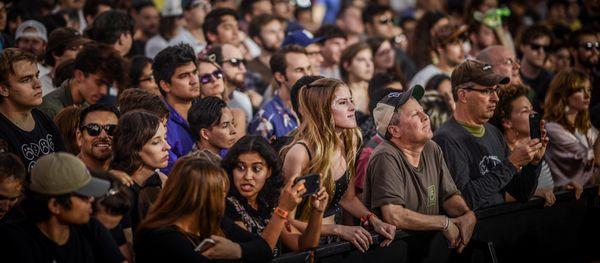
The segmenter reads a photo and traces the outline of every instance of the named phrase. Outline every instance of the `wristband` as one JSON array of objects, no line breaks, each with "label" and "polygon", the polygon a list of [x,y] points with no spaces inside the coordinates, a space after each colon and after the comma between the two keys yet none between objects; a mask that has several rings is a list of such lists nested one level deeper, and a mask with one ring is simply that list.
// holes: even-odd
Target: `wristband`
[{"label": "wristband", "polygon": [[282,209],[278,207],[276,209],[275,207],[274,213],[284,219],[287,219],[287,217],[289,213],[289,212]]},{"label": "wristband", "polygon": [[369,221],[372,216],[375,214],[372,213],[370,213],[364,216],[361,216],[360,221],[361,219],[361,226],[366,227],[369,225]]}]

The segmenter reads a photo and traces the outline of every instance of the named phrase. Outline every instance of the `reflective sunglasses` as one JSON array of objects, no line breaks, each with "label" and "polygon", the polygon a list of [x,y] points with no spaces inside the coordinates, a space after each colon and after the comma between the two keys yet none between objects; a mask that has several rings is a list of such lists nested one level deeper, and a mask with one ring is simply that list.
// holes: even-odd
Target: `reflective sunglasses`
[{"label": "reflective sunglasses", "polygon": [[222,62],[225,63],[229,63],[233,66],[235,67],[239,67],[242,64],[246,64],[246,60],[245,59],[241,59],[233,58],[232,59],[225,61]]},{"label": "reflective sunglasses", "polygon": [[390,24],[393,23],[393,18],[390,18],[386,16],[383,16],[379,18],[379,24],[384,25],[390,23]]},{"label": "reflective sunglasses", "polygon": [[106,125],[101,125],[93,123],[80,127],[81,131],[86,130],[90,136],[99,136],[102,130],[106,131],[107,135],[112,136],[113,136],[114,133],[117,126],[117,125],[110,124]]},{"label": "reflective sunglasses", "polygon": [[216,79],[222,79],[223,77],[223,72],[220,70],[215,70],[214,72],[201,75],[200,78],[200,79],[201,84],[207,84],[213,81],[213,76],[215,80]]},{"label": "reflective sunglasses", "polygon": [[589,51],[592,51],[593,49],[600,50],[600,42],[587,42],[585,43],[581,43],[580,46],[581,47]]},{"label": "reflective sunglasses", "polygon": [[548,45],[542,45],[531,43],[533,44],[530,44],[531,49],[535,50],[539,50],[538,51],[541,49],[542,49],[546,52],[548,52],[550,50],[550,46]]}]

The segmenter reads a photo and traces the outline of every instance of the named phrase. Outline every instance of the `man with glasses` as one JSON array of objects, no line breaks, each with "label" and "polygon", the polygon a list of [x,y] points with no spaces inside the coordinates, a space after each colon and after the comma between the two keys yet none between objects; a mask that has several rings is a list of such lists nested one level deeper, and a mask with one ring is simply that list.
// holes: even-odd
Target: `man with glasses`
[{"label": "man with glasses", "polygon": [[53,121],[43,112],[35,108],[42,104],[42,92],[37,63],[37,58],[33,54],[14,48],[3,49],[0,58],[0,152],[12,152],[19,157],[29,172],[38,158],[47,154],[58,151],[66,151],[61,135]]},{"label": "man with glasses", "polygon": [[258,101],[252,101],[252,97],[247,92],[245,88],[245,75],[247,71],[245,66],[246,62],[240,49],[232,44],[225,44],[221,46],[216,46],[208,52],[207,56],[221,66],[223,72],[226,80],[226,94],[229,99],[228,104],[229,108],[237,108],[243,110],[246,116],[246,123],[243,124],[245,127],[253,116],[253,106],[258,107]]},{"label": "man with glasses", "polygon": [[417,71],[414,63],[401,47],[405,44],[401,42],[406,40],[406,36],[402,33],[402,29],[394,24],[394,11],[388,6],[371,3],[362,11],[362,20],[365,26],[366,32],[368,37],[380,37],[390,41],[394,45],[396,56],[396,64],[399,65],[404,75],[409,79],[413,77]]},{"label": "man with glasses", "polygon": [[571,38],[571,53],[574,59],[574,67],[583,71],[589,74],[593,89],[592,90],[590,105],[590,110],[592,114],[590,116],[595,127],[600,128],[600,70],[599,66],[600,56],[600,33],[589,28],[584,28],[574,34]]},{"label": "man with glasses", "polygon": [[[547,90],[553,77],[553,74],[543,68],[550,52],[550,48],[553,43],[554,35],[547,27],[540,25],[534,25],[525,29],[521,36],[521,44],[519,45],[519,49],[523,54],[520,71],[521,77],[524,83],[534,90],[536,98],[532,101],[534,105],[543,105]],[[536,106],[536,110],[540,111],[542,107]]]},{"label": "man with glasses", "polygon": [[456,106],[453,117],[449,120],[434,133],[433,139],[442,149],[447,166],[455,182],[463,197],[472,210],[476,210],[493,205],[504,203],[506,192],[519,201],[526,202],[533,196],[537,185],[540,168],[539,164],[543,157],[547,140],[524,138],[516,142],[512,151],[509,150],[501,132],[487,121],[493,116],[499,100],[498,94],[499,86],[509,83],[509,78],[495,73],[490,65],[474,60],[467,60],[459,65],[451,75],[452,90]]},{"label": "man with glasses", "polygon": [[111,157],[112,157],[112,141],[113,135],[117,126],[119,115],[117,107],[100,104],[95,104],[83,109],[79,118],[79,128],[76,132],[77,143],[81,149],[77,156],[82,160],[89,169],[95,172],[104,172],[108,171]]},{"label": "man with glasses", "polygon": [[312,71],[311,75],[319,75],[324,58],[321,52],[321,48],[319,44],[322,38],[318,37],[314,37],[313,34],[306,30],[296,30],[298,31],[288,32],[283,42],[282,46],[291,45],[298,45],[304,48],[311,65]]},{"label": "man with glasses", "polygon": [[273,76],[279,87],[275,92],[273,99],[263,105],[251,122],[248,129],[250,133],[260,135],[268,140],[272,140],[286,135],[297,128],[299,123],[296,114],[292,109],[291,99],[290,95],[292,86],[301,78],[312,74],[311,65],[303,47],[296,45],[289,45],[284,47],[271,58],[270,63]]},{"label": "man with glasses", "polygon": [[160,89],[169,110],[169,117],[167,123],[167,141],[170,146],[168,166],[161,171],[167,175],[178,158],[187,154],[192,148],[195,136],[190,132],[190,128],[188,122],[188,112],[192,105],[192,101],[196,99],[200,96],[200,85],[198,73],[198,63],[193,48],[187,44],[181,44],[165,48],[157,54],[152,65],[154,78]]},{"label": "man with glasses", "polygon": [[445,74],[449,76],[457,65],[464,61],[465,57],[465,53],[463,45],[466,35],[467,28],[464,26],[450,25],[446,25],[434,31],[433,39],[436,53],[439,59],[438,64],[431,64],[425,67],[414,76],[409,85],[410,86],[418,85],[425,86],[431,77],[440,74]]},{"label": "man with glasses", "polygon": [[92,178],[84,163],[76,157],[67,153],[52,153],[41,158],[33,168],[31,174],[28,194],[20,205],[27,219],[22,221],[5,224],[0,227],[0,251],[4,262],[124,262],[123,257],[110,233],[101,223],[91,216],[93,198],[105,195],[110,186],[110,182],[96,178]]}]

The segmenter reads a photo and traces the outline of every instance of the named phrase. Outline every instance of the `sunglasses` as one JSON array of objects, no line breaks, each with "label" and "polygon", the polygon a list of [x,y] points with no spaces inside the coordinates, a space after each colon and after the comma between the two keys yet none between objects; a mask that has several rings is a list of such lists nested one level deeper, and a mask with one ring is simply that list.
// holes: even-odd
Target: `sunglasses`
[{"label": "sunglasses", "polygon": [[587,42],[579,45],[581,47],[589,51],[592,51],[593,49],[600,50],[600,42]]},{"label": "sunglasses", "polygon": [[90,136],[99,136],[102,130],[106,131],[107,135],[112,137],[116,129],[117,125],[110,124],[106,125],[101,125],[93,123],[92,123],[81,127],[81,131],[86,130]]},{"label": "sunglasses", "polygon": [[246,61],[247,60],[243,59],[232,58],[232,59],[225,61],[222,62],[225,63],[230,63],[232,66],[237,67],[238,67],[243,64],[245,65]]},{"label": "sunglasses", "polygon": [[533,44],[530,44],[531,49],[540,51],[538,50],[542,49],[546,52],[550,50],[550,46],[548,45],[542,45],[531,43]]},{"label": "sunglasses", "polygon": [[223,77],[223,72],[220,70],[215,70],[214,72],[201,75],[200,78],[200,79],[201,84],[207,84],[213,81],[213,76],[215,80],[216,79],[222,79]]},{"label": "sunglasses", "polygon": [[390,23],[390,24],[393,23],[393,19],[386,16],[384,16],[379,18],[379,24],[384,25]]}]

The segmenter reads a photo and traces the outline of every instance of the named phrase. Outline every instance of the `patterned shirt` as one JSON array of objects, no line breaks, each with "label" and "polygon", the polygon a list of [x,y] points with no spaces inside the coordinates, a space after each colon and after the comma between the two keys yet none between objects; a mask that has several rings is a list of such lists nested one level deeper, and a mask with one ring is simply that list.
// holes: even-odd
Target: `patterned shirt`
[{"label": "patterned shirt", "polygon": [[262,107],[252,120],[248,129],[249,133],[262,136],[268,140],[272,139],[274,137],[278,138],[286,135],[297,128],[299,122],[295,114],[292,110],[285,107],[283,101],[278,94],[274,98]]}]

